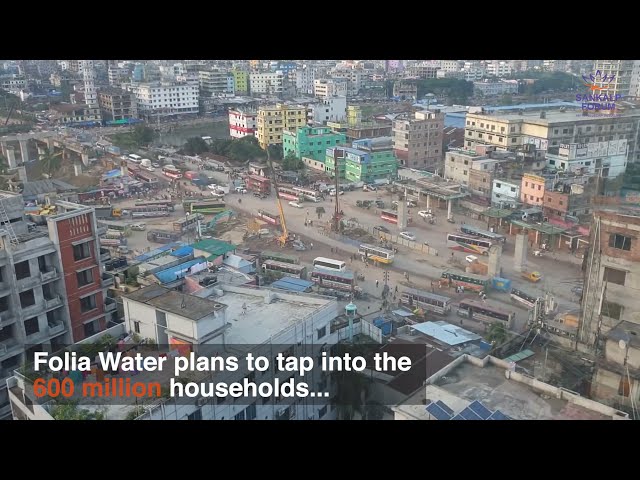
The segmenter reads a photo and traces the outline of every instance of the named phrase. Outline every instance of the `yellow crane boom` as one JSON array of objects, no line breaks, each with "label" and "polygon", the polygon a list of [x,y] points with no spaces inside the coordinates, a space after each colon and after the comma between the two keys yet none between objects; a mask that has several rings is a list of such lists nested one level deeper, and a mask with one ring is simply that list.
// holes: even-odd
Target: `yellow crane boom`
[{"label": "yellow crane boom", "polygon": [[285,216],[280,197],[279,192],[277,180],[277,176],[271,162],[268,144],[266,149],[267,153],[267,163],[270,170],[271,170],[273,183],[275,188],[277,204],[279,213],[282,230],[282,235],[278,239],[281,245],[281,246],[285,246],[289,239],[289,235],[286,224]]}]

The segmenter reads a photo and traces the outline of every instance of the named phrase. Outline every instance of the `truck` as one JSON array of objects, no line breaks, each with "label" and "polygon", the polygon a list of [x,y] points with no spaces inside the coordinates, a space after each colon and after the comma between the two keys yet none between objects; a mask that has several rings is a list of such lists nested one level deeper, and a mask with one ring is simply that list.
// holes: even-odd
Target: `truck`
[{"label": "truck", "polygon": [[150,159],[145,159],[147,158],[143,159],[142,158],[140,165],[143,167],[148,169],[148,168],[152,167],[152,163]]},{"label": "truck", "polygon": [[118,238],[120,239],[110,238],[100,237],[100,245],[106,247],[116,247],[127,244],[127,242],[126,238]]},{"label": "truck", "polygon": [[199,172],[195,171],[186,171],[183,176],[187,179],[192,181],[195,179],[199,178]]},{"label": "truck", "polygon": [[95,206],[95,214],[97,219],[103,219],[122,218],[122,209],[118,208],[115,208],[111,206]]},{"label": "truck", "polygon": [[251,175],[246,177],[246,188],[250,191],[268,195],[271,191],[271,183],[269,179],[265,177]]}]

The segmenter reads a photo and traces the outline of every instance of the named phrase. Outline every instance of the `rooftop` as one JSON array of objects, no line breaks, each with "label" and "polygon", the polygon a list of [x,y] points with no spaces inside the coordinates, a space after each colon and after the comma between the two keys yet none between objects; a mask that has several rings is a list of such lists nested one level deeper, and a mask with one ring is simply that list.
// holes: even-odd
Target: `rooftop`
[{"label": "rooftop", "polygon": [[493,117],[505,121],[524,121],[535,124],[545,126],[551,123],[570,123],[578,121],[592,121],[602,119],[612,119],[637,115],[637,110],[632,110],[628,112],[620,113],[619,116],[603,116],[599,117],[591,115],[585,116],[574,110],[562,112],[558,110],[551,110],[545,111],[546,118],[540,118],[540,112],[525,111],[521,114],[512,112],[508,113],[497,112],[491,113],[476,113],[467,115],[477,115],[485,117]]},{"label": "rooftop", "polygon": [[155,308],[196,321],[208,316],[225,307],[220,301],[183,294],[158,285],[155,285],[140,289],[126,296],[128,300],[144,303]]},{"label": "rooftop", "polygon": [[474,341],[480,340],[482,337],[458,326],[449,323],[445,321],[440,321],[432,322],[430,321],[410,326],[412,329],[429,336],[438,342],[448,346],[452,346]]},{"label": "rooftop", "polygon": [[31,196],[42,195],[54,192],[58,193],[77,190],[77,188],[61,180],[55,179],[48,180],[41,180],[25,182],[23,188],[22,195],[26,197]]},{"label": "rooftop", "polygon": [[268,289],[260,289],[222,285],[217,289],[223,291],[223,295],[215,295],[209,298],[227,305],[226,321],[232,325],[225,335],[225,343],[239,345],[254,345],[263,343],[312,314],[335,303],[335,299],[316,295],[304,295],[272,291]]},{"label": "rooftop", "polygon": [[232,244],[216,239],[206,239],[191,245],[196,250],[204,251],[209,254],[213,257],[216,258],[229,252],[236,250],[236,246]]},{"label": "rooftop", "polygon": [[511,371],[507,362],[488,356],[482,360],[466,355],[457,359],[429,379],[424,390],[420,390],[395,407],[397,413],[409,418],[426,420],[435,418],[427,412],[426,407],[429,403],[443,402],[451,409],[450,416],[454,417],[475,402],[479,402],[491,412],[499,411],[510,418],[518,420],[595,420],[628,419],[628,415],[603,404],[585,398],[566,390],[547,384],[527,375]]}]

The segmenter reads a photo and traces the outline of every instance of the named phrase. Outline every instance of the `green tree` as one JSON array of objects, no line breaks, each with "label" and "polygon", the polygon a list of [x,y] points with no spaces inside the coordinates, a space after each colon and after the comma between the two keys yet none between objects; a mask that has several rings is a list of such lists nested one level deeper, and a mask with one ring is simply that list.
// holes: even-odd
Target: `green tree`
[{"label": "green tree", "polygon": [[133,138],[137,145],[145,146],[151,143],[155,137],[156,133],[153,129],[143,124],[139,124],[134,127],[133,134]]},{"label": "green tree", "polygon": [[513,95],[509,93],[504,93],[506,94],[503,94],[499,102],[500,105],[506,105],[504,106],[512,105],[513,103]]},{"label": "green tree", "polygon": [[272,160],[276,160],[283,159],[284,155],[283,147],[282,144],[276,144],[272,145],[268,146],[270,156]]},{"label": "green tree", "polygon": [[62,161],[63,151],[55,152],[46,147],[45,148],[44,153],[40,156],[39,161],[43,172],[50,178],[59,170],[62,165]]},{"label": "green tree", "polygon": [[486,338],[494,347],[502,344],[506,341],[508,337],[508,333],[503,323],[497,322],[493,322],[489,327],[487,331]]},{"label": "green tree", "polygon": [[214,139],[209,146],[209,151],[214,154],[219,155],[228,156],[230,148],[233,142],[233,139]]},{"label": "green tree", "polygon": [[237,140],[233,140],[228,151],[228,155],[231,160],[244,162],[247,163],[250,161],[258,159],[262,159],[266,157],[266,152],[260,148],[257,138],[250,136],[246,136]]},{"label": "green tree", "polygon": [[183,146],[182,150],[185,155],[197,155],[201,153],[206,152],[209,150],[207,143],[200,137],[190,137]]},{"label": "green tree", "polygon": [[294,152],[290,151],[283,160],[282,164],[282,168],[287,171],[296,171],[304,168],[304,162],[296,157]]},{"label": "green tree", "polygon": [[104,420],[105,416],[103,411],[99,411],[92,412],[87,409],[79,408],[76,402],[67,402],[63,403],[60,403],[52,407],[51,416],[56,420]]}]

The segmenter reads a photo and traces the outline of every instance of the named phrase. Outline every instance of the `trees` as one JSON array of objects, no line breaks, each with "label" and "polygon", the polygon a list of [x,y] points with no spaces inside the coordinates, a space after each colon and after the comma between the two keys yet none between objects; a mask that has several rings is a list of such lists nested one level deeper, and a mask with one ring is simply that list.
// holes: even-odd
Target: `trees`
[{"label": "trees", "polygon": [[297,171],[304,168],[304,162],[296,157],[294,153],[290,150],[283,160],[282,165],[283,170],[288,171]]},{"label": "trees", "polygon": [[508,333],[503,323],[497,322],[493,322],[489,327],[487,331],[486,339],[491,342],[494,347],[498,346],[502,344],[506,341],[508,337]]},{"label": "trees", "polygon": [[190,137],[183,146],[182,150],[185,155],[197,155],[201,153],[209,151],[209,148],[206,142],[200,137]]},{"label": "trees", "polygon": [[262,159],[266,157],[266,152],[260,148],[257,138],[250,136],[246,136],[237,140],[233,140],[228,150],[228,155],[231,160],[238,161],[248,162],[255,159]]},{"label": "trees", "polygon": [[460,104],[464,104],[468,98],[473,97],[473,83],[468,81],[450,78],[445,78],[441,79],[431,79],[419,80],[417,83],[417,94],[419,99],[428,93],[432,93],[438,96],[447,96],[452,103]]},{"label": "trees", "polygon": [[143,124],[139,124],[135,126],[133,133],[133,138],[137,145],[145,146],[152,142],[155,136],[155,131],[149,127]]},{"label": "trees", "polygon": [[58,171],[62,165],[62,158],[63,152],[55,152],[46,147],[44,153],[40,156],[39,161],[43,172],[51,179],[52,175]]}]

